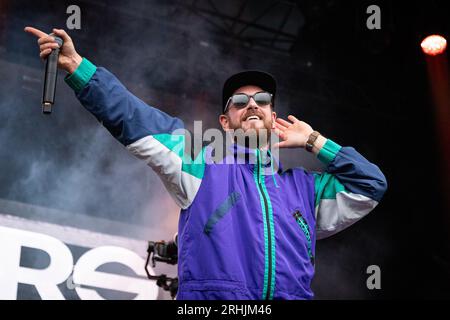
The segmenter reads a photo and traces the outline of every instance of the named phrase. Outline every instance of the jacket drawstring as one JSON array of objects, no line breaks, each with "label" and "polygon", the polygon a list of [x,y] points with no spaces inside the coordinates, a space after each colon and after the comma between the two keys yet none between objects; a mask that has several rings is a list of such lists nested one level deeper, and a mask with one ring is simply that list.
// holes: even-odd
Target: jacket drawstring
[{"label": "jacket drawstring", "polygon": [[270,151],[268,151],[268,153],[270,157],[271,164],[272,178],[274,183],[277,189],[278,187],[279,189],[279,187],[276,180],[274,171],[273,166],[273,158],[271,154],[270,155]]}]

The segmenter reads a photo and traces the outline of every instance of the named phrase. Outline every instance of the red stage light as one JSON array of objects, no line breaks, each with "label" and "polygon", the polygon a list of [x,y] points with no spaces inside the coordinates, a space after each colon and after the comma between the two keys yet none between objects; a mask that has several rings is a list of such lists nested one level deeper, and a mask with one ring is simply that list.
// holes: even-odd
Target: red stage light
[{"label": "red stage light", "polygon": [[423,52],[429,55],[435,56],[444,52],[446,48],[447,44],[447,42],[445,38],[439,35],[431,35],[427,37],[421,42],[421,45]]}]

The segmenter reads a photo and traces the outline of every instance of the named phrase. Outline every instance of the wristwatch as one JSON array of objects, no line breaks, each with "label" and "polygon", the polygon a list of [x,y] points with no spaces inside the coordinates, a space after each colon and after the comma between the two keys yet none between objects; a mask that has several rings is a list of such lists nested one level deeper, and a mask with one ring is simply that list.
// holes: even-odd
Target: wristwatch
[{"label": "wristwatch", "polygon": [[306,147],[305,147],[308,152],[312,152],[313,147],[316,140],[320,134],[318,131],[313,131],[310,135],[307,142],[306,143]]}]

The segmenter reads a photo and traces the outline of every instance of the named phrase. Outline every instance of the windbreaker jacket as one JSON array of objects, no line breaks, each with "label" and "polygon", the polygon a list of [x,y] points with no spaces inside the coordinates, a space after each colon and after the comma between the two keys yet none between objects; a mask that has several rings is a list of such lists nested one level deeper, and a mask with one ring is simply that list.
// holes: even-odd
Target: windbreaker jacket
[{"label": "windbreaker jacket", "polygon": [[182,121],[146,104],[128,91],[112,73],[84,59],[77,70],[64,80],[75,90],[77,98],[128,150],[154,170],[161,179],[168,191],[180,208],[178,239],[178,267],[179,287],[176,299],[311,299],[313,295],[310,285],[314,274],[315,240],[337,233],[368,214],[379,202],[387,187],[385,177],[376,165],[372,164],[351,147],[342,147],[329,138],[317,157],[327,166],[323,173],[308,172],[300,167],[283,171],[280,164],[269,152],[232,145],[225,158],[244,159],[241,163],[225,161],[209,161],[208,148],[203,149],[195,160],[185,157],[185,135],[174,133],[183,128]]}]

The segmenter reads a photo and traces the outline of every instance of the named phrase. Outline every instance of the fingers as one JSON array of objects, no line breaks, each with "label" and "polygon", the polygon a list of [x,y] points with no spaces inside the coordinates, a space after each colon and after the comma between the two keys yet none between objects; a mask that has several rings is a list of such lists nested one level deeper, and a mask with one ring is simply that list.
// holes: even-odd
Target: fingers
[{"label": "fingers", "polygon": [[291,115],[289,115],[288,118],[289,120],[295,123],[295,122],[299,122],[301,120],[298,120],[295,116]]},{"label": "fingers", "polygon": [[54,42],[50,42],[40,45],[40,50],[41,52],[47,49],[55,49],[59,47],[58,43]]},{"label": "fingers", "polygon": [[25,27],[24,31],[33,35],[39,38],[41,38],[49,35],[47,34],[42,31],[32,27]]},{"label": "fingers", "polygon": [[24,28],[24,31],[33,35],[40,39],[37,40],[39,46],[40,52],[40,59],[46,59],[53,49],[55,49],[59,47],[58,43],[55,40],[55,36],[58,36],[62,38],[64,42],[68,42],[71,40],[68,34],[64,30],[60,29],[53,29],[53,33],[50,35],[38,29],[28,26]]},{"label": "fingers", "polygon": [[39,38],[38,43],[40,45],[50,42],[52,42],[56,43],[55,38],[52,36],[48,35],[46,36],[45,36],[41,38]]},{"label": "fingers", "polygon": [[40,45],[40,55],[41,59],[45,59],[50,54],[52,50],[57,48],[59,47],[58,43],[54,42],[47,42],[43,44]]},{"label": "fingers", "polygon": [[276,120],[276,124],[278,124],[284,127],[288,128],[288,127],[292,124],[287,121],[281,118],[277,118]]},{"label": "fingers", "polygon": [[52,49],[46,49],[40,52],[40,58],[42,59],[46,59],[48,55],[52,52]]},{"label": "fingers", "polygon": [[[53,42],[55,41],[53,36],[46,33],[38,29],[31,27],[26,27],[25,26],[24,31],[33,35],[39,38],[38,43],[40,45],[49,42]],[[64,42],[71,40],[70,36],[62,29],[53,29],[53,34],[62,38]]]}]

